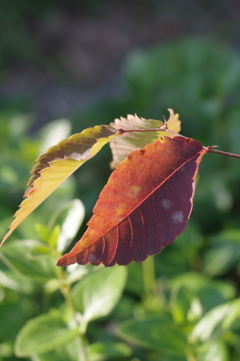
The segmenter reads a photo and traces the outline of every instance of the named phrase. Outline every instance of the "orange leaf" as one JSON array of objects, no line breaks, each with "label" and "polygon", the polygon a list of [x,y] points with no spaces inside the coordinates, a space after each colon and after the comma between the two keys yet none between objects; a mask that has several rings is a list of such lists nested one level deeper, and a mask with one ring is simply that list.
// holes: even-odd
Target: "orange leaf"
[{"label": "orange leaf", "polygon": [[195,186],[195,179],[202,156],[208,151],[196,140],[179,136],[173,138],[165,137],[147,145],[143,149],[134,151],[120,164],[110,177],[107,184],[101,192],[99,199],[94,208],[94,214],[88,224],[88,228],[82,238],[69,253],[61,257],[58,262],[58,266],[66,266],[74,263],[98,265],[102,263],[106,266],[112,266],[117,263],[124,266],[132,261],[140,262],[146,259],[148,255],[156,254],[165,246],[173,242],[178,235],[185,229],[192,209]]}]

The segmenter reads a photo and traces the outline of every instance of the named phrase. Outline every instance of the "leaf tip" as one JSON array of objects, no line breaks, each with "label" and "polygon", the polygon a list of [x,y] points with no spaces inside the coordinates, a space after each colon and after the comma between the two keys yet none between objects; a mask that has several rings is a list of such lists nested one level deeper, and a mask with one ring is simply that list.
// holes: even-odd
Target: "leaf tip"
[{"label": "leaf tip", "polygon": [[58,266],[62,267],[67,266],[73,264],[77,262],[76,259],[77,258],[69,258],[69,254],[68,253],[60,257],[58,261],[57,262],[56,266]]},{"label": "leaf tip", "polygon": [[2,246],[8,238],[12,233],[12,230],[9,230],[8,232],[3,238],[0,244],[0,247],[2,247]]}]

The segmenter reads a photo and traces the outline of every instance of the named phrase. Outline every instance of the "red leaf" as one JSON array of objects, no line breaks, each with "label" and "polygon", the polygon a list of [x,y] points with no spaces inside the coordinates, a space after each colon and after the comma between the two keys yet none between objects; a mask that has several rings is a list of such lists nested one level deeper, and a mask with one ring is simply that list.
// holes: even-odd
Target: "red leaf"
[{"label": "red leaf", "polygon": [[88,224],[88,228],[82,238],[69,253],[61,257],[58,262],[58,266],[66,266],[74,263],[98,265],[102,263],[106,266],[112,266],[117,263],[121,265],[126,265],[132,261],[140,262],[146,259],[148,255],[156,254],[165,246],[173,242],[178,235],[185,229],[191,212],[195,186],[195,180],[201,158],[208,151],[198,141],[180,136],[172,138],[166,137],[148,145],[142,149],[132,152],[117,168],[111,175],[107,184],[101,192],[99,199],[94,208],[94,214]]}]

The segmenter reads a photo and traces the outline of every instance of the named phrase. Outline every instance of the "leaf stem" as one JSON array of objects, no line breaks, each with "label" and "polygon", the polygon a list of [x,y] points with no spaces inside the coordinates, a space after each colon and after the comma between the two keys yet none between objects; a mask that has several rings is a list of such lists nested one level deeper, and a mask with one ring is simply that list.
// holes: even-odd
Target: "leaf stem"
[{"label": "leaf stem", "polygon": [[215,147],[210,147],[212,146],[208,147],[207,148],[207,152],[209,153],[213,153],[222,155],[226,156],[240,159],[240,155],[232,153],[222,151],[214,149],[213,148]]},{"label": "leaf stem", "polygon": [[155,275],[155,270],[153,257],[149,257],[142,263],[143,273],[143,278],[145,290],[147,296],[152,295],[156,296],[157,292],[157,287]]},{"label": "leaf stem", "polygon": [[155,272],[154,257],[148,257],[142,264],[143,277],[143,281],[145,290],[145,295],[143,299],[143,303],[147,309],[151,311],[158,312],[160,311],[163,305],[163,300],[162,295],[160,295],[158,291],[158,287]]},{"label": "leaf stem", "polygon": [[[72,313],[74,321],[79,330],[80,330],[80,326],[77,317],[77,313],[71,297],[70,294],[70,287],[68,284],[65,284],[61,285],[60,290],[64,297],[65,301]],[[83,333],[79,331],[78,337],[79,347],[79,361],[88,361],[87,351],[86,346],[86,341]],[[65,280],[64,272],[62,267],[58,267],[57,270],[58,274],[58,278],[61,280]]]},{"label": "leaf stem", "polygon": [[188,361],[197,361],[194,355],[190,354],[189,354],[186,356],[187,360]]}]

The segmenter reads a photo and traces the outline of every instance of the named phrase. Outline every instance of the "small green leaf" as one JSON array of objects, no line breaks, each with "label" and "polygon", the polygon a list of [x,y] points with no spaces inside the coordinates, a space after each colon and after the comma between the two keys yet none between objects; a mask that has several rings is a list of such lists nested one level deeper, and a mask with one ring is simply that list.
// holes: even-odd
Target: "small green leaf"
[{"label": "small green leaf", "polygon": [[200,341],[205,342],[218,337],[223,333],[236,327],[237,330],[240,330],[240,300],[239,298],[232,301],[224,304],[214,308],[206,313],[204,317],[200,320],[193,330],[192,335],[193,338]]},{"label": "small green leaf", "polygon": [[91,344],[89,348],[89,361],[104,361],[109,359],[114,360],[119,359],[117,358],[123,359],[121,358],[129,357],[132,353],[132,352],[131,348],[127,345],[123,343],[119,342],[113,342],[107,341],[109,342],[99,342]]},{"label": "small green leaf", "polygon": [[36,223],[35,226],[35,228],[42,241],[46,242],[47,244],[48,242],[48,241],[50,234],[50,229],[46,226],[45,225],[40,223]]},{"label": "small green leaf", "polygon": [[46,255],[50,255],[51,253],[51,249],[48,247],[44,245],[40,246],[38,246],[33,248],[31,252],[28,254],[29,258],[33,260],[40,257],[46,257]]},{"label": "small green leaf", "polygon": [[56,225],[60,225],[60,233],[58,239],[57,247],[58,251],[63,252],[69,245],[76,235],[84,219],[85,215],[85,211],[83,203],[79,199],[75,199],[65,205],[54,214],[49,223],[49,225],[52,229]]},{"label": "small green leaf", "polygon": [[54,261],[51,255],[47,255],[39,257],[32,257],[31,253],[39,247],[43,247],[46,245],[36,240],[18,240],[10,242],[1,249],[0,258],[13,272],[26,276],[31,279],[41,282],[45,282],[57,276]]},{"label": "small green leaf", "polygon": [[173,317],[176,323],[181,324],[181,323],[185,323],[186,321],[190,321],[190,322],[200,318],[202,314],[202,306],[198,298],[189,290],[185,287],[181,287],[173,287],[171,294],[171,308]]},{"label": "small green leaf", "polygon": [[48,242],[50,246],[52,249],[56,249],[57,243],[59,238],[60,230],[61,230],[60,225],[55,225],[49,237],[49,241]]},{"label": "small green leaf", "polygon": [[43,353],[48,351],[53,350],[57,347],[61,346],[74,338],[78,335],[78,329],[68,329],[61,319],[60,315],[55,313],[53,314],[45,314],[37,317],[27,322],[25,326],[22,328],[17,337],[15,345],[15,354],[20,357],[28,356],[35,353]]},{"label": "small green leaf", "polygon": [[76,285],[72,290],[72,296],[74,304],[76,308],[83,316],[83,318],[86,323],[92,320],[108,315],[117,303],[121,295],[125,285],[127,273],[126,267],[119,267],[117,266],[112,268],[107,268],[101,269],[89,275]]},{"label": "small green leaf", "polygon": [[151,317],[141,320],[130,320],[123,323],[118,327],[117,332],[118,335],[128,342],[138,345],[145,348],[152,349],[162,352],[172,354],[176,354],[185,355],[189,352],[189,347],[186,336],[180,331],[176,327],[172,319],[167,315],[163,314],[155,317]]}]

